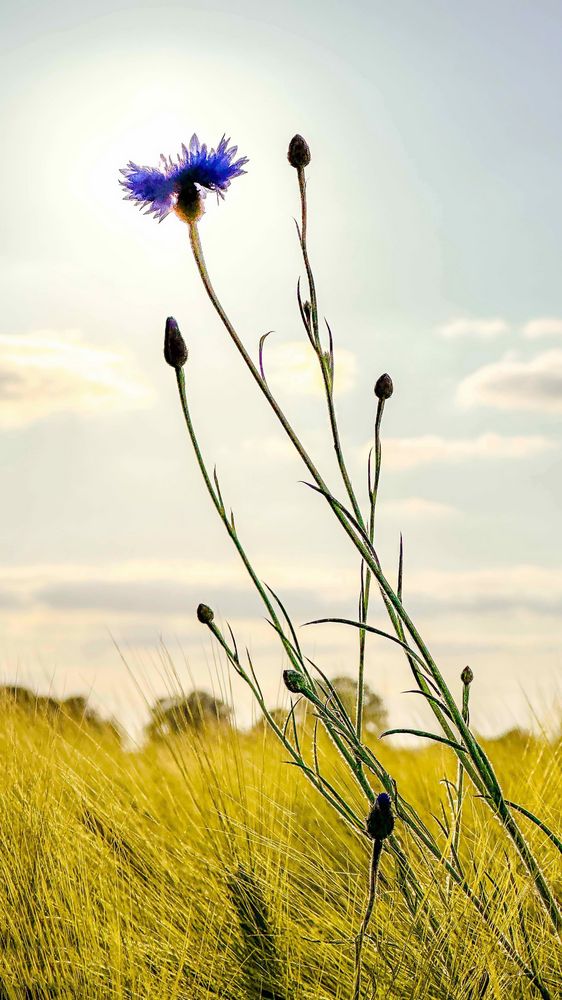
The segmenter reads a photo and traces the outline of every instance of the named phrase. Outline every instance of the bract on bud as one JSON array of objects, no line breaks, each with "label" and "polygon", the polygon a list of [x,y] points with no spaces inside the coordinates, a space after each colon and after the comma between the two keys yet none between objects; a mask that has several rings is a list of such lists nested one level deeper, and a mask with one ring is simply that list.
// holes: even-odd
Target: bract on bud
[{"label": "bract on bud", "polygon": [[286,669],[283,673],[283,678],[285,686],[291,693],[307,695],[310,691],[306,678],[302,673],[297,670],[291,669]]},{"label": "bract on bud", "polygon": [[368,835],[374,840],[382,840],[390,836],[394,828],[394,817],[392,810],[390,796],[386,793],[381,793],[377,797],[366,820],[366,827]]},{"label": "bract on bud", "polygon": [[467,665],[463,670],[461,674],[461,680],[464,685],[467,686],[471,684],[474,678],[473,670]]},{"label": "bract on bud", "polygon": [[165,328],[164,356],[167,363],[176,370],[182,368],[186,363],[188,356],[188,350],[177,323],[173,317],[167,317]]},{"label": "bract on bud", "polygon": [[383,400],[389,399],[393,393],[393,383],[391,377],[387,373],[383,373],[378,379],[375,385],[374,392],[378,399]]},{"label": "bract on bud", "polygon": [[204,624],[209,625],[214,619],[214,613],[212,609],[208,606],[202,603],[200,603],[197,608],[197,617],[200,622]]},{"label": "bract on bud", "polygon": [[290,164],[297,169],[301,169],[305,167],[310,163],[311,157],[310,149],[305,139],[299,134],[295,134],[291,140],[289,145],[287,157]]}]

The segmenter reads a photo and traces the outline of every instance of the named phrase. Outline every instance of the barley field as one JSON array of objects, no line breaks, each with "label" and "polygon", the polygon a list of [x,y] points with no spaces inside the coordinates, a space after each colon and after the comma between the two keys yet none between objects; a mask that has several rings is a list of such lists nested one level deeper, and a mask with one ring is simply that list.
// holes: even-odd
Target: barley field
[{"label": "barley field", "polygon": [[[192,1000],[214,997],[230,1000],[328,1000],[353,996],[354,941],[366,903],[368,845],[341,821],[286,757],[275,736],[262,723],[243,733],[227,721],[186,728],[185,732],[125,749],[116,732],[65,716],[64,711],[53,717],[7,700],[3,705],[0,732],[2,759],[0,806],[1,923],[0,994],[3,1000],[58,998]],[[489,927],[460,892],[443,879],[397,820],[396,833],[423,888],[423,897],[409,910],[392,855],[383,850],[377,901],[363,952],[363,997],[522,1000],[539,995],[497,943]],[[560,995],[562,980],[559,944],[526,876],[489,809],[467,789],[459,851],[468,884],[486,901],[488,916],[530,966],[537,969],[552,998]],[[514,731],[485,745],[507,793],[555,828],[559,812],[560,740]],[[446,847],[448,800],[443,779],[455,780],[455,756],[446,747],[399,748],[368,737],[401,790]],[[558,851],[539,828],[521,817],[524,832],[555,889],[562,889]],[[334,788],[342,788],[360,813],[365,807],[330,744],[320,742],[317,749]],[[311,740],[311,718],[298,722],[303,753]]]}]

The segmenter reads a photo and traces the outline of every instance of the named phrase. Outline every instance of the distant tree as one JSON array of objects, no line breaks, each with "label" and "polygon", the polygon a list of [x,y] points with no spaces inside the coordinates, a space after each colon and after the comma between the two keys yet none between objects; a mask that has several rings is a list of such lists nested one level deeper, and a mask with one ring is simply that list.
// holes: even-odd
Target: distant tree
[{"label": "distant tree", "polygon": [[[378,735],[387,727],[387,712],[382,698],[365,683],[364,688],[363,713],[363,729],[367,734]],[[351,719],[355,722],[356,712],[357,688],[357,681],[352,677],[340,675],[332,679],[331,682]],[[305,697],[293,696],[295,719],[302,723],[311,717],[310,713],[315,711]],[[275,708],[270,712],[276,722],[282,730],[287,722],[288,709]],[[255,732],[267,726],[266,719],[260,719],[254,726]]]},{"label": "distant tree", "polygon": [[[282,730],[287,719],[288,712],[287,708],[276,707],[270,710],[270,714],[273,720]],[[269,730],[269,724],[264,716],[260,716],[254,724],[251,731],[255,733],[263,732]]]},{"label": "distant tree", "polygon": [[48,719],[52,723],[62,723],[66,720],[95,729],[99,732],[109,733],[121,740],[122,732],[120,727],[116,720],[103,718],[95,709],[88,705],[87,699],[80,695],[75,695],[65,699],[58,699],[49,695],[41,695],[25,687],[18,685],[0,685],[0,706],[15,705],[20,709],[32,716],[41,716]]},{"label": "distant tree", "polygon": [[[387,727],[387,712],[382,698],[365,682],[363,700],[363,728],[368,734],[378,735]],[[330,679],[351,719],[355,721],[357,697],[357,681],[352,677],[340,675]]]},{"label": "distant tree", "polygon": [[230,707],[221,700],[204,691],[195,690],[186,696],[177,696],[158,699],[150,710],[151,717],[146,729],[147,735],[152,739],[164,738],[169,735],[181,733],[193,728],[200,729],[209,724],[223,723],[229,720],[232,713]]}]

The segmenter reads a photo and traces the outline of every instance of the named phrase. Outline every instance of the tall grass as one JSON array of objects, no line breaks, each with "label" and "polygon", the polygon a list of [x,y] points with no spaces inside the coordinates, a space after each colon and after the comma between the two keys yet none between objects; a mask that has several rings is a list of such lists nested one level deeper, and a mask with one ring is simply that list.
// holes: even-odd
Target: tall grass
[{"label": "tall grass", "polygon": [[[345,823],[335,821],[329,804],[289,766],[276,738],[263,726],[242,734],[225,722],[153,743],[133,752],[124,750],[116,738],[61,718],[58,723],[13,705],[5,707],[0,722],[0,889],[0,996],[5,1000],[51,998],[197,1000],[214,996],[234,1000],[324,1000],[351,997],[354,983],[354,933],[365,909],[368,844]],[[412,916],[400,887],[401,872],[393,860],[381,870],[375,916],[368,930],[363,953],[364,997],[517,1000],[536,995],[465,896],[454,886],[448,895],[407,830],[400,833],[403,846],[424,894]],[[515,853],[483,801],[468,793],[464,800],[460,858],[474,886],[486,898],[491,918],[527,962],[540,968],[554,998],[562,990],[560,952],[546,916]],[[560,742],[515,733],[486,746],[508,797],[518,796],[553,826],[559,810]],[[455,780],[455,760],[445,747],[432,746],[417,750],[382,745],[376,751],[436,836],[450,806],[443,779]],[[360,791],[327,738],[317,746],[323,770],[358,811],[362,808]],[[557,850],[533,823],[523,820],[529,841],[556,888],[562,889]],[[298,723],[302,747],[312,742],[314,725],[309,716]]]}]

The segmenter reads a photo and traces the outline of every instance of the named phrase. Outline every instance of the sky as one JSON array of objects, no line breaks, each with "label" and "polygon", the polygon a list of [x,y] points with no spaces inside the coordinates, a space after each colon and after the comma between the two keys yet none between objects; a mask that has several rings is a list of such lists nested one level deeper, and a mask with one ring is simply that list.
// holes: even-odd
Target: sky
[{"label": "sky", "polygon": [[[194,132],[212,147],[226,133],[249,160],[246,175],[234,181],[223,203],[209,197],[199,229],[212,281],[253,358],[261,335],[273,329],[264,349],[267,378],[337,496],[344,497],[333,458],[326,412],[296,305],[296,280],[303,273],[294,221],[299,209],[296,175],[286,160],[288,140],[299,131],[313,150],[308,174],[309,246],[323,315],[332,327],[336,345],[336,405],[350,472],[365,501],[366,460],[373,434],[375,380],[387,370],[396,388],[383,416],[383,461],[376,545],[388,576],[395,580],[400,531],[405,543],[404,602],[455,691],[465,663],[474,670],[472,719],[484,734],[552,718],[560,701],[562,558],[558,529],[562,480],[562,298],[559,245],[562,222],[560,8],[559,2],[404,0],[190,2],[173,4],[7,1],[0,16],[0,127],[3,138],[0,309],[0,658],[3,683],[26,683],[64,697],[79,691],[135,729],[148,702],[180,683],[232,694],[242,724],[252,719],[251,698],[229,672],[194,613],[200,600],[212,606],[251,654],[270,705],[281,701],[283,657],[201,481],[182,423],[173,373],[161,357],[165,318],[174,314],[190,349],[186,378],[193,419],[207,464],[217,466],[221,487],[259,576],[278,592],[298,625],[316,616],[355,616],[359,560],[322,500],[300,481],[308,478],[209,305],[190,254],[186,228],[173,214],[159,225],[122,198],[118,172],[129,160],[156,166],[160,154],[175,155]],[[374,636],[368,643],[367,680],[385,699],[393,727],[427,720],[399,652]],[[331,675],[356,672],[357,636],[350,628],[322,625],[299,629],[305,651]],[[372,602],[372,623],[384,628],[384,609]]]}]

